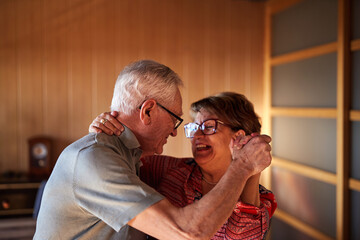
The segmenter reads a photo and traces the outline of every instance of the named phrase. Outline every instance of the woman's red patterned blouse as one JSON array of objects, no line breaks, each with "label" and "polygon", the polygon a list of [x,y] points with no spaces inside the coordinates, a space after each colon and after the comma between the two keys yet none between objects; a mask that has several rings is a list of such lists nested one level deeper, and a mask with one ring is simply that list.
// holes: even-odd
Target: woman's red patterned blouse
[{"label": "woman's red patterned blouse", "polygon": [[[169,199],[170,202],[176,206],[183,207],[196,201],[202,197],[202,189],[201,185],[202,175],[199,167],[196,163],[193,158],[177,158],[166,156],[155,155],[142,159],[143,165],[140,171],[140,175],[141,179]],[[212,240],[227,239],[264,239],[270,227],[270,220],[277,206],[274,194],[260,185],[259,189],[261,204],[260,208],[239,201],[234,209],[232,214],[224,224],[213,237]]]}]

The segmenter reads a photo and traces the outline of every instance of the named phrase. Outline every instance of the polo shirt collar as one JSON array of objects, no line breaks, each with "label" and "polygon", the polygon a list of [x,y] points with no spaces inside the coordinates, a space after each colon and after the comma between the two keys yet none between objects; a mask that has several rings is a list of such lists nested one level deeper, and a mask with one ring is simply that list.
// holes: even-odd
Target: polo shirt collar
[{"label": "polo shirt collar", "polygon": [[119,138],[128,149],[132,149],[139,148],[140,146],[140,144],[137,139],[133,132],[127,127],[124,124],[124,130],[119,137]]}]

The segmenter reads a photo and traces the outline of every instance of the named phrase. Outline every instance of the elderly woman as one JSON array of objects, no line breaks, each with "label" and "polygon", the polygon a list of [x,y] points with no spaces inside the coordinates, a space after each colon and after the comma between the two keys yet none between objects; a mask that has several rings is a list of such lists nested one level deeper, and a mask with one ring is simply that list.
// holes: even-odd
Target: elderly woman
[{"label": "elderly woman", "polygon": [[[157,155],[144,158],[140,176],[142,180],[154,188],[169,199],[175,205],[181,207],[185,206],[201,198],[213,188],[224,174],[232,159],[230,141],[240,135],[244,136],[243,145],[251,138],[251,134],[260,133],[261,125],[251,102],[243,95],[226,91],[217,95],[204,98],[191,104],[191,116],[194,122],[184,125],[186,137],[191,139],[193,158],[179,158]],[[259,184],[260,173],[248,179],[247,183],[231,216],[211,239],[264,239],[269,228],[271,218],[277,206],[274,195]],[[89,129],[93,132],[104,132],[110,134],[122,130],[122,126],[108,113],[103,113],[93,121]],[[105,117],[108,121],[106,125],[101,123]]]}]

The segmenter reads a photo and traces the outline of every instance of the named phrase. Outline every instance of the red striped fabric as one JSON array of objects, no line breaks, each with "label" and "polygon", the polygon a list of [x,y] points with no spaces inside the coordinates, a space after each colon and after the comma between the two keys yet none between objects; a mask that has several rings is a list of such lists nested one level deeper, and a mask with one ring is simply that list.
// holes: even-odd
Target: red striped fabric
[{"label": "red striped fabric", "polygon": [[[142,159],[143,165],[140,171],[140,175],[141,179],[169,199],[170,202],[176,206],[183,207],[194,202],[202,197],[201,179],[202,177],[199,166],[196,163],[193,158],[176,158],[168,156],[154,155]],[[270,220],[277,206],[275,198],[272,192],[260,185],[259,187],[261,206],[257,207],[239,201],[236,205],[231,216],[217,232],[211,240],[230,239],[264,239],[270,227]]]}]

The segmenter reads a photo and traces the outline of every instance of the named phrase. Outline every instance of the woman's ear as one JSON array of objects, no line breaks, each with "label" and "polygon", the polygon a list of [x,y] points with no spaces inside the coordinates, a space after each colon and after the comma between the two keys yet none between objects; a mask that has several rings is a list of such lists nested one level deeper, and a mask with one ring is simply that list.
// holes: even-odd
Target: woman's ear
[{"label": "woman's ear", "polygon": [[153,111],[156,104],[156,101],[153,99],[147,99],[142,105],[140,111],[140,119],[143,123],[145,125],[149,125],[151,123],[152,111]]},{"label": "woman's ear", "polygon": [[246,134],[244,130],[241,129],[236,132],[234,134],[232,138],[235,140],[237,137],[241,136],[245,136]]}]

